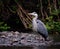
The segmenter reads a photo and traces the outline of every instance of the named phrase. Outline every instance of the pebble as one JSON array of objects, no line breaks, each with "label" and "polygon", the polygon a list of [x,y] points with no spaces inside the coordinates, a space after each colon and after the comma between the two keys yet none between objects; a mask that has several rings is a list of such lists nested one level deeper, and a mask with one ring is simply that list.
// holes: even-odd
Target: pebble
[{"label": "pebble", "polygon": [[13,34],[12,33],[8,33],[7,37],[8,36],[13,36]]},{"label": "pebble", "polygon": [[26,44],[28,42],[25,40],[21,40],[22,45],[23,44]]},{"label": "pebble", "polygon": [[21,34],[17,31],[13,33],[17,34],[15,35],[17,35]]},{"label": "pebble", "polygon": [[0,37],[5,38],[7,36],[4,35],[0,36]]}]

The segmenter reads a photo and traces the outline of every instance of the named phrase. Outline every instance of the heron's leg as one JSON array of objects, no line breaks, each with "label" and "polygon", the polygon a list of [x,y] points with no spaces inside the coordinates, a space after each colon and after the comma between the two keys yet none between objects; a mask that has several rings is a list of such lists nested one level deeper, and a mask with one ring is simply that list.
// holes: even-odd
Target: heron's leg
[{"label": "heron's leg", "polygon": [[45,41],[49,40],[47,38],[47,37],[48,36],[42,35]]},{"label": "heron's leg", "polygon": [[46,40],[44,41],[51,41],[52,39],[48,37],[44,39]]},{"label": "heron's leg", "polygon": [[45,41],[50,41],[50,40],[47,35],[47,37],[45,36],[44,36]]},{"label": "heron's leg", "polygon": [[38,32],[34,31],[32,32],[35,34]]},{"label": "heron's leg", "polygon": [[41,35],[39,36],[42,36],[42,40],[47,40],[47,36],[39,32],[37,32]]}]

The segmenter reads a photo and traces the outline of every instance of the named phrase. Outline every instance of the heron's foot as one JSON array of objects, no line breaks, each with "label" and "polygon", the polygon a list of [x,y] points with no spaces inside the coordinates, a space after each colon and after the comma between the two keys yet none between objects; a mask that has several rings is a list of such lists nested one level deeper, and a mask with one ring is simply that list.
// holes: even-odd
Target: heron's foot
[{"label": "heron's foot", "polygon": [[46,38],[45,41],[50,41],[51,39]]},{"label": "heron's foot", "polygon": [[45,38],[45,41],[52,41],[53,39],[49,37]]}]

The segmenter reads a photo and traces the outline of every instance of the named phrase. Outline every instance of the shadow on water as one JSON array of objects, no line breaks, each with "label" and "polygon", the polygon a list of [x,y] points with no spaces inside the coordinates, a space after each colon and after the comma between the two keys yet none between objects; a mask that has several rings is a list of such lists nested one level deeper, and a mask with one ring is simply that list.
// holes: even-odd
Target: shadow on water
[{"label": "shadow on water", "polygon": [[49,47],[43,46],[39,47],[39,49],[60,49],[60,45],[56,46],[47,46]]},{"label": "shadow on water", "polygon": [[60,46],[51,46],[47,47],[45,46],[41,46],[37,48],[35,48],[27,46],[17,46],[19,47],[13,46],[0,46],[0,49],[60,49]]},{"label": "shadow on water", "polygon": [[56,46],[51,46],[46,49],[60,49],[60,45],[54,45]]},{"label": "shadow on water", "polygon": [[33,47],[25,46],[17,46],[19,47],[15,46],[0,46],[0,49],[33,49]]},{"label": "shadow on water", "polygon": [[60,35],[55,35],[53,36],[54,42],[60,42]]}]

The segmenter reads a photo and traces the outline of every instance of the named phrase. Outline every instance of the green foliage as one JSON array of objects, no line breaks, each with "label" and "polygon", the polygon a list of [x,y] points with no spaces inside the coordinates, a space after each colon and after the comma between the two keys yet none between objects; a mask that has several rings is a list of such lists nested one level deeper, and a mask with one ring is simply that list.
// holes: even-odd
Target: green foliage
[{"label": "green foliage", "polygon": [[54,28],[56,32],[60,32],[60,22],[54,22]]},{"label": "green foliage", "polygon": [[60,22],[56,22],[53,20],[53,16],[51,16],[48,18],[48,22],[46,22],[46,26],[49,32],[53,31],[56,32],[60,32]]},{"label": "green foliage", "polygon": [[58,4],[60,5],[60,0],[59,0]]},{"label": "green foliage", "polygon": [[15,10],[17,9],[15,5],[11,6],[11,8],[13,11],[17,11]]},{"label": "green foliage", "polygon": [[52,10],[52,13],[50,14],[54,15],[58,15],[59,12],[60,14],[60,9],[56,9],[58,10]]},{"label": "green foliage", "polygon": [[15,0],[15,2],[18,2],[20,0]]},{"label": "green foliage", "polygon": [[4,22],[0,22],[0,30],[3,31],[7,31],[7,29],[11,29],[9,28],[11,27],[7,26],[6,22],[4,25]]}]

